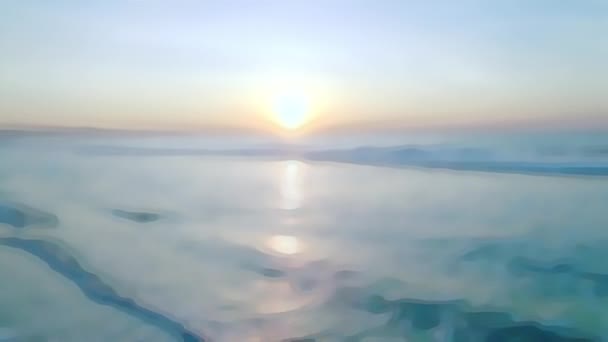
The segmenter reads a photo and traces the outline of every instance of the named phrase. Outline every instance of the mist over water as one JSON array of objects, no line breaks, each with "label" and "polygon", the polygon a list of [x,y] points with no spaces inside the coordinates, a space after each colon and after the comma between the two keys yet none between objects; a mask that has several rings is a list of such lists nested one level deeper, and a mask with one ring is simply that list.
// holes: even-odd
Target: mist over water
[{"label": "mist over water", "polygon": [[293,142],[165,136],[129,137],[12,134],[0,136],[0,341],[410,341],[588,341],[608,339],[608,269],[605,262],[608,240],[608,180],[602,170],[608,165],[608,139],[601,135],[453,136],[430,136],[302,141]]}]

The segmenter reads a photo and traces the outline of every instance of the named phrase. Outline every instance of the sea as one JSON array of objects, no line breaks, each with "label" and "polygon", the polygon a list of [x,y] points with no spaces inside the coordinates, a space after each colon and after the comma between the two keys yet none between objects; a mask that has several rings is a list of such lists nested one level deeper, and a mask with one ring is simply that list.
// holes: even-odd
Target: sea
[{"label": "sea", "polygon": [[117,132],[36,132],[0,131],[0,341],[226,341],[230,342],[395,341],[608,341],[608,134],[589,132],[555,132],[365,136],[291,140],[176,134]]}]

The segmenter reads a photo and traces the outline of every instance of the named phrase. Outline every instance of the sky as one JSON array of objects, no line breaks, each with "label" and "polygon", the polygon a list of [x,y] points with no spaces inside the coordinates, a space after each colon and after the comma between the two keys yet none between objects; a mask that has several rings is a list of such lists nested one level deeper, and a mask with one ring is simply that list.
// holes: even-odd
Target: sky
[{"label": "sky", "polygon": [[0,0],[0,125],[82,126],[138,129],[234,127],[257,130],[277,122],[273,104],[285,93],[296,92],[306,97],[309,127],[388,125],[392,127],[420,127],[438,125],[506,125],[512,122],[575,122],[593,126],[608,119],[608,0],[494,0],[478,1],[428,0],[422,1],[340,0],[277,1],[229,0],[102,0],[96,1]]}]

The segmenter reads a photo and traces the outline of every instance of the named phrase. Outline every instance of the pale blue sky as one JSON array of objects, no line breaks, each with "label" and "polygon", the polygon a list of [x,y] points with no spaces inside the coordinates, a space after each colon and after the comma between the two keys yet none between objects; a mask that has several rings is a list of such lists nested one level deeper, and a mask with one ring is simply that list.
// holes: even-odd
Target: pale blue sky
[{"label": "pale blue sky", "polygon": [[93,1],[4,0],[0,2],[0,124],[21,124],[147,128],[213,126],[218,125],[256,127],[269,118],[265,100],[285,86],[303,89],[311,96],[318,124],[350,124],[363,121],[396,121],[404,125],[433,125],[438,123],[493,124],[529,118],[552,121],[579,118],[593,122],[608,116],[608,1],[597,0],[411,1],[340,0],[276,1],[113,0]]}]

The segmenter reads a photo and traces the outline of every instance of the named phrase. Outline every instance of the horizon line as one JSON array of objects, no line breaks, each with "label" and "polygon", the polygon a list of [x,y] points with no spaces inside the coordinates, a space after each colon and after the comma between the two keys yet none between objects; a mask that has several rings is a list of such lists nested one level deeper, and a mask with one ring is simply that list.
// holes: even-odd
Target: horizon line
[{"label": "horizon line", "polygon": [[177,125],[167,128],[151,126],[142,126],[67,125],[9,123],[0,123],[0,132],[14,131],[28,133],[117,133],[162,134],[195,134],[228,135],[240,134],[247,135],[269,135],[274,136],[293,135],[310,136],[330,134],[385,134],[414,133],[473,133],[492,132],[567,131],[608,131],[608,115],[600,117],[588,118],[564,118],[554,119],[545,117],[530,119],[515,119],[500,121],[492,120],[472,122],[457,122],[451,121],[423,123],[407,123],[402,120],[360,120],[356,122],[337,124],[316,125],[312,122],[296,130],[286,130],[273,125],[259,125],[255,126],[210,124],[210,125],[185,126]]}]

